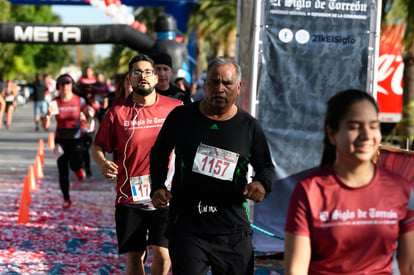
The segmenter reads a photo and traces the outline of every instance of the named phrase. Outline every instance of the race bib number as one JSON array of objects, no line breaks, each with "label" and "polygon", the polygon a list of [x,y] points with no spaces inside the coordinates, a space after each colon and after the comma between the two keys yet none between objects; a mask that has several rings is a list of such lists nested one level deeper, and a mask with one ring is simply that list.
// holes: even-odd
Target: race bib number
[{"label": "race bib number", "polygon": [[56,160],[60,158],[64,153],[63,148],[58,144],[56,144],[54,149],[53,150],[53,154],[54,152],[55,158]]},{"label": "race bib number", "polygon": [[234,172],[236,168],[239,155],[240,154],[236,153],[211,146],[203,144],[200,144],[197,150],[194,161],[192,171],[198,173],[209,176],[219,179],[224,180],[232,180]]},{"label": "race bib number", "polygon": [[151,192],[150,185],[150,178],[149,174],[144,176],[134,177],[130,178],[130,182],[131,190],[134,202],[146,201],[151,200],[150,197],[150,190]]}]

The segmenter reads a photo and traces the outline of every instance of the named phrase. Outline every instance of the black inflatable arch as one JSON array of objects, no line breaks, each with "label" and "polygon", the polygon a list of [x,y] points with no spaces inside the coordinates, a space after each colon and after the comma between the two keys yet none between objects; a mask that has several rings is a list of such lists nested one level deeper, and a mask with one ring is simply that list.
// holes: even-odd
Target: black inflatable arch
[{"label": "black inflatable arch", "polygon": [[156,41],[149,36],[137,30],[131,26],[122,24],[100,25],[53,25],[26,23],[0,23],[0,42],[39,44],[120,44],[144,54],[150,54],[151,48],[155,45]]}]

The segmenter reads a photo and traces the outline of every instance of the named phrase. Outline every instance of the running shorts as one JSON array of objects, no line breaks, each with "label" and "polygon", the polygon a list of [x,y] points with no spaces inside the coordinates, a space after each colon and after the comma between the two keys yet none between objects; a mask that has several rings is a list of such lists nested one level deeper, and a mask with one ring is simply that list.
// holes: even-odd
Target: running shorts
[{"label": "running shorts", "polygon": [[118,247],[119,253],[133,252],[140,251],[145,251],[147,245],[154,245],[164,247],[168,247],[168,240],[165,235],[167,225],[168,213],[168,208],[154,210],[152,211],[146,211],[136,208],[119,204],[117,204],[115,212],[116,230],[118,242]]},{"label": "running shorts", "polygon": [[210,235],[206,234],[202,235],[187,232],[177,231],[170,237],[169,252],[172,264],[173,275],[205,275],[210,267],[213,275],[252,275],[254,270],[254,256],[251,238],[251,231],[242,232],[225,235]]}]

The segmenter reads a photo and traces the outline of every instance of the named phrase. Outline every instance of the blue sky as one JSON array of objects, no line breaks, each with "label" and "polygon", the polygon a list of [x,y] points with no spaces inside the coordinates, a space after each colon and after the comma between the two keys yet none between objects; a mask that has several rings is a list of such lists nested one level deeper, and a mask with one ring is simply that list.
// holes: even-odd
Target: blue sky
[{"label": "blue sky", "polygon": [[[58,15],[62,18],[62,24],[79,24],[83,25],[106,24],[112,24],[112,19],[106,15],[105,11],[99,9],[99,8],[88,5],[82,6],[60,5],[52,5],[52,12]],[[112,44],[97,44],[95,52],[104,57],[109,56]]]}]

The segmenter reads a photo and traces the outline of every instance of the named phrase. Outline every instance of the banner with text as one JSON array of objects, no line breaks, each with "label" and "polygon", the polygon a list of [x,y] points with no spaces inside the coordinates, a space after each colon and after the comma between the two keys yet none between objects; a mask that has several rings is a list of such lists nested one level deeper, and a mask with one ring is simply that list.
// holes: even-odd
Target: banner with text
[{"label": "banner with text", "polygon": [[[353,88],[367,91],[370,86],[368,71],[375,44],[374,38],[376,15],[375,11],[376,1],[363,0],[266,0],[264,7],[264,28],[262,36],[263,62],[260,73],[258,116],[269,140],[273,158],[277,166],[278,181],[273,185],[273,191],[264,202],[255,204],[254,213],[254,224],[264,230],[280,236],[284,236],[285,219],[291,191],[298,180],[319,164],[322,152],[323,126],[326,101],[334,94],[342,90]],[[263,251],[284,251],[284,246],[282,241],[260,232],[255,232],[254,237],[255,249]]]},{"label": "banner with text", "polygon": [[380,110],[380,120],[383,122],[399,122],[401,118],[402,110],[403,78],[404,63],[401,55],[402,51],[402,43],[405,30],[405,25],[383,25],[381,28],[379,55],[378,64],[378,84],[376,96]]}]

